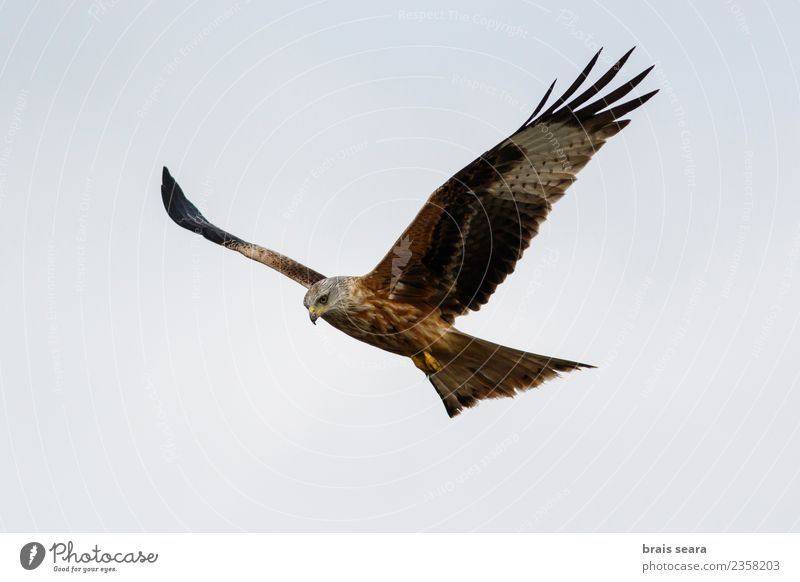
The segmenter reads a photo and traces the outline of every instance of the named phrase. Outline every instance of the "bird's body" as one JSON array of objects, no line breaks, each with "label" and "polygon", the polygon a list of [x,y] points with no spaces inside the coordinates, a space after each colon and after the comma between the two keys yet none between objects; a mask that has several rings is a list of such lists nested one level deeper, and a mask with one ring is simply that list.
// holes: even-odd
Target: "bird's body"
[{"label": "bird's body", "polygon": [[411,357],[419,353],[421,345],[429,345],[439,341],[451,327],[430,307],[401,302],[393,302],[379,296],[363,284],[361,277],[353,277],[352,282],[352,299],[346,310],[337,310],[326,312],[321,317],[335,328],[356,339],[387,351],[404,356]]},{"label": "bird's body", "polygon": [[478,310],[511,272],[557,200],[561,198],[582,167],[605,142],[629,123],[619,118],[648,100],[656,91],[620,104],[620,100],[646,76],[648,69],[611,93],[588,104],[616,75],[629,56],[630,51],[589,88],[570,101],[598,59],[599,52],[564,94],[539,115],[553,89],[552,85],[530,118],[511,136],[472,162],[437,189],[375,269],[361,277],[326,277],[277,252],[244,241],[210,224],[186,198],[165,167],[161,192],[168,214],[180,225],[284,273],[308,289],[303,302],[313,322],[320,318],[355,339],[410,359],[432,382],[451,417],[482,399],[513,395],[518,391],[535,387],[562,372],[593,366],[504,347],[463,333],[453,326],[454,320],[468,311]]},{"label": "bird's body", "polygon": [[[593,366],[515,350],[464,334],[442,316],[439,306],[391,300],[366,284],[366,277],[334,277],[323,279],[312,285],[303,301],[314,322],[320,317],[340,331],[360,341],[398,355],[407,357],[432,380],[450,416],[456,416],[464,406],[471,406],[481,398],[508,396],[554,376],[557,372]],[[327,297],[322,306],[318,300]]]}]

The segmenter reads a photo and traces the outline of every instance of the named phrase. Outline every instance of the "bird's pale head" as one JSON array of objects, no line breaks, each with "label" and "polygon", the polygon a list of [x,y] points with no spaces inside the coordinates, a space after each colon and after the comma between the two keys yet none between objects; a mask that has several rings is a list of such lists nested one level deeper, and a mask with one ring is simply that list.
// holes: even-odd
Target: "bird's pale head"
[{"label": "bird's pale head", "polygon": [[305,296],[303,302],[309,313],[310,318],[313,324],[320,317],[325,318],[326,314],[330,315],[339,311],[343,312],[346,311],[349,295],[349,277],[332,277],[318,281],[310,287]]}]

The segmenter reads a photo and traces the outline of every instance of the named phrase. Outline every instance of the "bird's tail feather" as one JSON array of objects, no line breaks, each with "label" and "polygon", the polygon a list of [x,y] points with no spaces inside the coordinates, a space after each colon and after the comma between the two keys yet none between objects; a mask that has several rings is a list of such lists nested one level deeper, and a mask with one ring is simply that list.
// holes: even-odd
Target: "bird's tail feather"
[{"label": "bird's tail feather", "polygon": [[536,387],[545,381],[559,376],[561,372],[595,367],[587,364],[530,353],[506,347],[452,330],[443,339],[430,347],[429,351],[413,358],[415,364],[426,373],[442,400],[449,416],[454,417],[466,407],[472,407],[480,400],[489,398],[512,397],[518,392]]}]

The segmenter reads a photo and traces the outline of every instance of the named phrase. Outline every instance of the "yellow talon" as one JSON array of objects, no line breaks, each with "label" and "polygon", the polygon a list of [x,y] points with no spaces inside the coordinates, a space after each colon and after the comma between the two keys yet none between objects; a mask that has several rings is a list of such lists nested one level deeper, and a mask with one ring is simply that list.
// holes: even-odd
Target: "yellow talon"
[{"label": "yellow talon", "polygon": [[428,352],[423,352],[425,360],[428,365],[434,372],[439,370],[442,368],[441,363]]},{"label": "yellow talon", "polygon": [[431,375],[443,368],[442,367],[441,363],[433,356],[425,350],[422,354],[412,356],[411,358],[416,367],[422,371],[427,375]]}]

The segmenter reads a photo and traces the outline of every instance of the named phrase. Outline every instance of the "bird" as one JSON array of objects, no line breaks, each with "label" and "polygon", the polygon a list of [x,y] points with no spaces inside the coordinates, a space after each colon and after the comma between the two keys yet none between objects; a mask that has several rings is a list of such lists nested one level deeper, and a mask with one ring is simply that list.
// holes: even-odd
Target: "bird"
[{"label": "bird", "polygon": [[567,372],[595,366],[506,347],[462,332],[453,325],[456,318],[485,305],[494,291],[512,272],[547,216],[595,153],[631,121],[621,118],[650,100],[658,90],[622,101],[651,72],[653,65],[612,91],[600,95],[621,70],[635,47],[629,50],[593,83],[580,92],[603,50],[598,51],[566,91],[547,106],[556,82],[552,83],[527,120],[513,133],[460,170],[432,193],[419,212],[372,271],[362,276],[326,276],[274,250],[247,242],[210,223],[186,196],[165,166],[162,174],[161,199],[170,218],[180,226],[276,270],[308,289],[302,301],[313,324],[321,319],[355,339],[411,360],[435,388],[450,419],[484,399],[514,396]]}]

